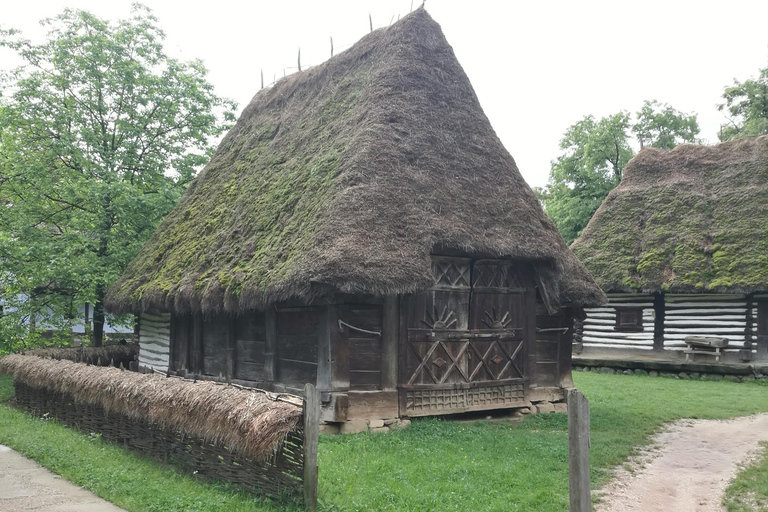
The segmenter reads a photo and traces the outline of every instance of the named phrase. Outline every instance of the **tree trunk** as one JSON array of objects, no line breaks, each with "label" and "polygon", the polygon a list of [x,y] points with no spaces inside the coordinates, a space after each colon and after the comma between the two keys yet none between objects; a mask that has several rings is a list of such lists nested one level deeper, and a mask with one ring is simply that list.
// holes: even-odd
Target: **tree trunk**
[{"label": "tree trunk", "polygon": [[104,333],[105,314],[104,313],[104,302],[105,291],[103,285],[98,285],[96,289],[96,301],[94,305],[93,316],[93,346],[102,346]]}]

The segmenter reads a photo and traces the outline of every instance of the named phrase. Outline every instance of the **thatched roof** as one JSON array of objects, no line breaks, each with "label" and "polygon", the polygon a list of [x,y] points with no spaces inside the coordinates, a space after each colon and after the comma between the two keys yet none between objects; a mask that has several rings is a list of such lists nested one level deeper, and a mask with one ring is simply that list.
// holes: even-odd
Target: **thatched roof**
[{"label": "thatched roof", "polygon": [[45,359],[34,356],[13,354],[0,358],[0,372],[13,374],[14,381],[36,388],[71,396],[75,401],[103,407],[107,413],[121,413],[131,418],[144,420],[213,442],[220,442],[235,452],[262,460],[271,456],[288,433],[296,428],[302,415],[302,406],[283,401],[273,400],[264,392],[236,388],[207,381],[194,382],[152,374],[145,374],[108,367],[91,366],[81,363]]},{"label": "thatched roof", "polygon": [[437,23],[421,8],[390,27],[374,31],[345,52],[316,67],[290,76],[256,95],[182,199],[109,292],[106,303],[112,310],[137,312],[155,309],[181,311],[241,311],[292,298],[310,299],[331,291],[384,295],[413,292],[433,285],[430,254],[436,246],[494,257],[520,258],[537,262],[551,279],[552,301],[578,305],[601,302],[603,294],[569,251],[493,130],[470,83]]},{"label": "thatched roof", "polygon": [[768,290],[768,135],[757,138],[742,139],[711,146],[681,145],[670,151],[646,148],[627,164],[621,184],[610,193],[572,248],[606,292],[644,291],[749,293]]},{"label": "thatched roof", "polygon": [[94,346],[68,347],[49,347],[26,350],[21,353],[24,355],[30,355],[40,357],[45,359],[66,360],[91,364],[96,364],[100,366],[112,366],[119,367],[121,364],[127,368],[130,362],[136,360],[139,354],[139,343],[126,343],[124,344],[109,344],[98,347]]}]

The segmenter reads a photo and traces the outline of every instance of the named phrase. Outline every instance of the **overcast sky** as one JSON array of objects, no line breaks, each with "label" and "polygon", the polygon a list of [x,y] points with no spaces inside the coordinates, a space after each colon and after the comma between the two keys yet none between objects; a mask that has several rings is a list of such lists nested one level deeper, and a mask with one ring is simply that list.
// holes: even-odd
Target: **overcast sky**
[{"label": "overcast sky", "polygon": [[[559,155],[558,143],[567,128],[586,115],[605,116],[621,110],[638,111],[644,99],[657,99],[683,111],[698,113],[703,139],[713,144],[724,116],[715,109],[725,85],[757,75],[759,69],[768,66],[768,0],[716,2],[700,1],[548,1],[544,2],[427,0],[426,9],[440,25],[471,81],[496,132],[515,159],[524,177],[533,187],[546,184],[551,161]],[[314,0],[189,1],[143,0],[152,8],[167,36],[167,53],[186,60],[200,57],[205,63],[218,94],[236,100],[242,110],[259,88],[261,69],[267,81],[295,71],[299,47],[303,66],[320,64],[330,56],[330,36],[337,54],[369,32],[369,13],[375,28],[385,26],[411,10],[411,0]],[[43,34],[37,22],[70,7],[88,10],[102,18],[117,19],[130,16],[130,0],[31,0],[3,3],[0,26],[18,28],[33,41]],[[0,53],[0,68],[10,68],[14,63],[8,52]]]}]

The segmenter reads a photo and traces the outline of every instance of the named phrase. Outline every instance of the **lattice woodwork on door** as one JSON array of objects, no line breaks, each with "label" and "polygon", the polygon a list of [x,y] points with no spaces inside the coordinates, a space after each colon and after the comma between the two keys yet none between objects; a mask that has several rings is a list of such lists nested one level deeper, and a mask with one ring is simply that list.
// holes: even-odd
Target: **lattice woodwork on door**
[{"label": "lattice woodwork on door", "polygon": [[488,381],[524,378],[523,349],[523,340],[518,338],[506,338],[452,339],[426,338],[410,339],[407,343],[412,356],[411,361],[418,362],[406,381],[406,385],[425,384],[441,385],[446,384],[483,382]]},{"label": "lattice woodwork on door", "polygon": [[409,389],[405,391],[405,406],[408,416],[422,416],[446,413],[453,413],[474,410],[485,410],[499,408],[508,408],[523,405],[525,401],[524,392],[524,382],[506,382],[461,388],[437,389]]},{"label": "lattice woodwork on door", "polygon": [[460,258],[432,257],[432,268],[435,279],[435,284],[434,288],[449,288],[453,289],[458,288],[469,288],[471,285],[470,269],[471,271],[471,260]]},{"label": "lattice woodwork on door", "polygon": [[519,280],[515,266],[510,262],[499,260],[479,260],[474,263],[474,267],[472,275],[472,288],[497,288],[522,289],[523,287]]}]

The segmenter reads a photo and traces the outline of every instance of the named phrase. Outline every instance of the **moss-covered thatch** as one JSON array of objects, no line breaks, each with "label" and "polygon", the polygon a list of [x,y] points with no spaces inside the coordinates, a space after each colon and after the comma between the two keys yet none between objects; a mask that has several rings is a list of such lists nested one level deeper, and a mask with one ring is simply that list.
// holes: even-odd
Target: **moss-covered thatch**
[{"label": "moss-covered thatch", "polygon": [[628,163],[621,184],[610,193],[572,248],[606,292],[644,291],[749,293],[768,290],[768,135],[709,146],[682,145],[670,151],[646,148]]},{"label": "moss-covered thatch", "polygon": [[389,27],[374,31],[345,52],[316,67],[290,76],[256,95],[178,205],[108,293],[107,306],[121,312],[160,309],[176,311],[237,312],[292,298],[310,299],[331,291],[385,295],[412,292],[433,285],[430,254],[436,246],[488,256],[535,260],[549,279],[552,303],[593,304],[603,300],[602,293],[565,244],[492,129],[465,74],[439,27],[422,8]]},{"label": "moss-covered thatch", "polygon": [[296,428],[302,415],[301,405],[279,400],[271,400],[265,392],[235,388],[206,381],[192,382],[156,374],[143,374],[110,367],[100,367],[66,361],[55,361],[34,356],[14,354],[0,358],[0,373],[12,374],[16,381],[28,386],[70,396],[76,401],[102,407],[108,413],[120,413],[132,418],[146,421],[214,442],[220,442],[235,452],[262,460],[271,456],[288,433]]}]

